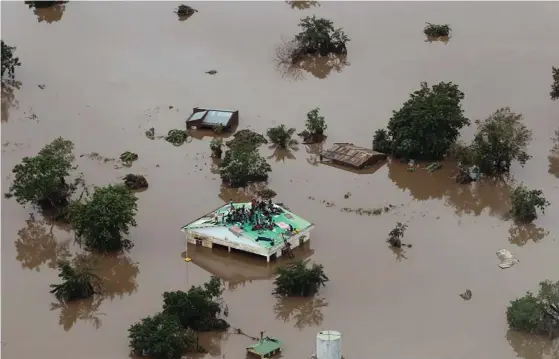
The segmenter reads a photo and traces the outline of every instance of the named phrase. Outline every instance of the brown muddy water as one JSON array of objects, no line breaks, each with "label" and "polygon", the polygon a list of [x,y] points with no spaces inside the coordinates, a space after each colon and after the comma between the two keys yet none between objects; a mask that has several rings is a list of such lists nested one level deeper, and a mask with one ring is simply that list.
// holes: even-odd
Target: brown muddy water
[{"label": "brown muddy water", "polygon": [[[286,341],[284,358],[306,358],[313,352],[316,332],[331,328],[343,332],[343,351],[346,358],[515,358],[534,359],[559,357],[559,344],[507,331],[505,306],[544,279],[559,279],[559,184],[556,157],[550,156],[552,134],[559,124],[559,103],[550,101],[551,65],[559,65],[559,3],[326,3],[300,11],[283,2],[194,3],[199,12],[181,23],[173,12],[178,3],[71,2],[59,13],[35,12],[20,2],[2,2],[2,39],[16,46],[23,66],[15,71],[23,86],[2,102],[2,191],[9,187],[11,170],[25,155],[32,155],[58,135],[74,141],[78,164],[89,184],[102,185],[119,181],[129,170],[78,155],[93,152],[112,158],[127,150],[140,154],[131,170],[146,175],[151,188],[139,194],[138,226],[129,235],[136,245],[130,253],[96,262],[108,288],[107,296],[65,307],[55,303],[48,286],[58,281],[54,262],[74,248],[72,233],[60,229],[29,220],[29,211],[11,199],[2,199],[2,351],[5,358],[90,359],[121,359],[129,357],[127,328],[141,318],[160,310],[163,291],[186,289],[209,279],[209,268],[229,281],[225,297],[233,326],[255,336],[261,329]],[[152,126],[158,134],[183,125],[193,106],[239,109],[242,126],[261,131],[281,123],[302,129],[306,112],[318,105],[328,121],[328,143],[345,140],[369,147],[374,129],[385,126],[390,116],[422,82],[455,81],[466,94],[465,111],[471,119],[483,118],[502,105],[523,113],[535,136],[529,152],[535,157],[524,167],[513,167],[514,178],[543,191],[553,205],[530,226],[517,227],[502,218],[507,210],[507,190],[502,185],[487,183],[460,187],[451,180],[452,164],[429,176],[422,169],[410,174],[404,165],[391,162],[366,175],[315,163],[311,150],[303,148],[275,159],[272,150],[261,149],[274,163],[269,185],[292,210],[317,224],[310,244],[301,254],[323,264],[331,282],[314,300],[281,301],[272,297],[272,269],[241,257],[196,250],[189,265],[181,259],[185,241],[179,227],[240,193],[220,188],[220,180],[210,169],[209,136],[177,148],[163,141],[149,141],[143,133]],[[350,35],[348,63],[330,71],[317,63],[291,77],[275,68],[275,45],[295,34],[300,17],[313,14],[328,17]],[[203,337],[211,352],[206,357],[244,358],[248,338],[232,335]],[[425,21],[451,24],[454,34],[448,43],[425,43],[422,31]],[[414,245],[403,253],[392,253],[384,238],[397,221],[410,225],[404,241]],[[503,271],[497,267],[496,250],[507,247],[521,260],[516,267]],[[341,212],[340,208],[374,208],[390,204],[398,207],[379,216]],[[458,297],[468,287],[474,294],[469,302]],[[463,130],[464,140],[471,138],[473,128]],[[204,74],[214,68],[217,75]]]}]

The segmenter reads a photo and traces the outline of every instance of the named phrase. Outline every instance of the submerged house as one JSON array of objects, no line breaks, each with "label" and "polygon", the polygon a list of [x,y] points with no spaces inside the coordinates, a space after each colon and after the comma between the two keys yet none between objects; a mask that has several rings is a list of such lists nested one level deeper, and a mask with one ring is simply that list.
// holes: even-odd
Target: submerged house
[{"label": "submerged house", "polygon": [[250,216],[251,220],[247,220],[249,211],[253,203],[230,203],[222,206],[194,221],[182,227],[187,242],[209,248],[219,246],[227,248],[228,252],[232,249],[253,254],[264,257],[269,261],[273,257],[277,258],[308,241],[314,225],[277,204],[269,202],[265,205],[271,207],[268,214],[263,214],[257,209],[255,214]]},{"label": "submerged house", "polygon": [[196,129],[214,129],[220,127],[224,130],[229,130],[238,125],[238,119],[239,115],[238,111],[227,110],[207,109],[198,108],[194,108],[192,113],[186,121],[186,128],[189,129],[195,128]]},{"label": "submerged house", "polygon": [[334,164],[346,166],[356,169],[362,169],[373,165],[381,161],[386,160],[387,156],[386,154],[378,152],[362,147],[357,146],[351,143],[334,143],[334,145],[330,148],[321,152],[320,155],[321,162],[324,158]]}]

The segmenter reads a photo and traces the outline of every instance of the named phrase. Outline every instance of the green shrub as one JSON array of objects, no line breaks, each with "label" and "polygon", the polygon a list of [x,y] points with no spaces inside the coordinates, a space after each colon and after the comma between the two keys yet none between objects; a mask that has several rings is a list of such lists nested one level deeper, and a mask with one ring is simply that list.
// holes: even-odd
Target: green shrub
[{"label": "green shrub", "polygon": [[521,184],[512,189],[510,194],[511,204],[511,213],[514,217],[516,219],[523,222],[530,222],[537,218],[537,209],[544,212],[546,207],[551,204],[543,197],[543,192],[540,190],[529,190]]},{"label": "green shrub", "polygon": [[313,263],[309,269],[308,265],[308,261],[298,261],[294,263],[277,269],[277,276],[274,282],[275,286],[274,294],[286,296],[299,296],[306,297],[311,296],[318,292],[319,288],[326,285],[325,284],[329,279],[324,273],[322,265]]}]

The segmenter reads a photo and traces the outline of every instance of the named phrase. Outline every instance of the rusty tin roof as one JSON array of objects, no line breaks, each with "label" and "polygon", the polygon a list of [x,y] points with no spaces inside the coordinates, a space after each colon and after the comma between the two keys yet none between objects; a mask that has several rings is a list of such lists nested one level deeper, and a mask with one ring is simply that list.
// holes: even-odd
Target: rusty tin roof
[{"label": "rusty tin roof", "polygon": [[354,167],[361,168],[366,164],[368,160],[376,156],[385,158],[387,155],[365,148],[353,145],[352,143],[335,143],[331,148],[324,151],[320,154],[325,158],[331,160],[340,162]]}]

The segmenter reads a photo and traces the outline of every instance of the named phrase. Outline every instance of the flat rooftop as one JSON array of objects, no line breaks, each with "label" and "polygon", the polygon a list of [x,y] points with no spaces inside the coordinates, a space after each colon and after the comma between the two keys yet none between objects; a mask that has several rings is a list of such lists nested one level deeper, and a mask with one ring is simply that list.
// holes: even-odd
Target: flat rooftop
[{"label": "flat rooftop", "polygon": [[[200,235],[218,238],[226,238],[230,241],[245,245],[252,247],[259,247],[265,249],[270,249],[282,244],[284,234],[288,239],[293,234],[289,229],[290,224],[296,233],[302,232],[311,228],[313,224],[282,207],[276,204],[272,205],[279,210],[277,214],[271,215],[271,219],[274,225],[272,230],[268,229],[264,229],[254,230],[252,224],[248,223],[235,222],[229,223],[221,219],[230,212],[231,204],[227,204],[202,217],[197,220],[182,227],[182,231],[191,231],[199,233]],[[233,203],[234,208],[242,208],[251,209],[251,202],[245,203]],[[219,218],[216,223],[216,216]]]}]

